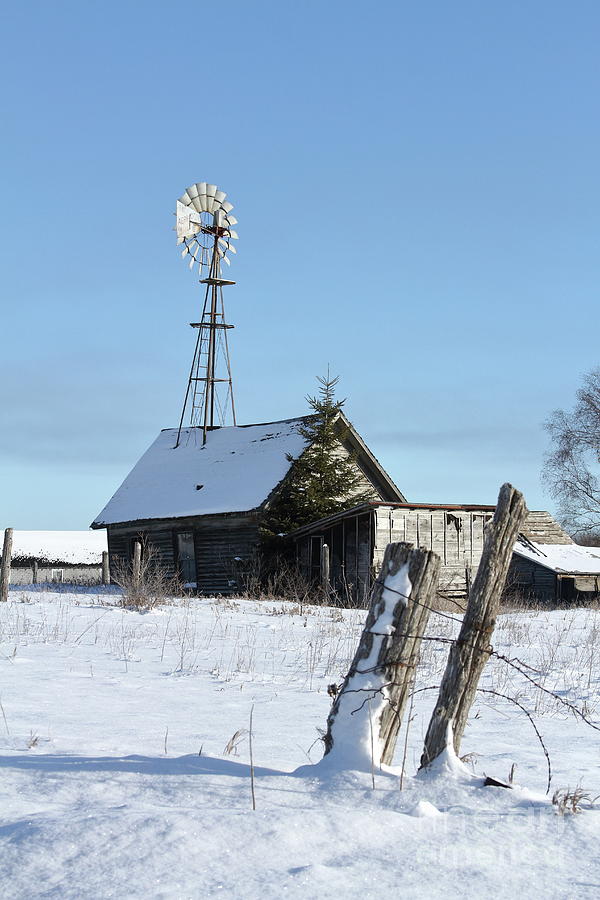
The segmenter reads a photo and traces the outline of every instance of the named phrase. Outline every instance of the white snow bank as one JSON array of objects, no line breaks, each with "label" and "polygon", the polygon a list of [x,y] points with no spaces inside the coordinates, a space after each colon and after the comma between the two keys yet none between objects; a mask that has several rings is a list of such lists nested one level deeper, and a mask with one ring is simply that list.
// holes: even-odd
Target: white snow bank
[{"label": "white snow bank", "polygon": [[517,541],[513,551],[523,557],[531,560],[549,569],[559,572],[577,574],[600,574],[600,548],[586,547],[574,544],[563,545],[559,544],[542,544]]},{"label": "white snow bank", "polygon": [[176,448],[177,429],[164,429],[133,469],[94,522],[96,526],[136,520],[250,511],[259,507],[288,472],[291,465],[289,457],[298,458],[307,444],[298,431],[304,420],[294,419],[278,422],[247,426],[233,426],[214,429],[208,433],[206,444],[202,445],[202,428],[189,428],[182,431],[180,445]]},{"label": "white snow bank", "polygon": [[32,557],[40,560],[57,561],[74,564],[101,564],[102,553],[107,550],[106,531],[43,531],[15,530],[13,534],[12,557]]}]

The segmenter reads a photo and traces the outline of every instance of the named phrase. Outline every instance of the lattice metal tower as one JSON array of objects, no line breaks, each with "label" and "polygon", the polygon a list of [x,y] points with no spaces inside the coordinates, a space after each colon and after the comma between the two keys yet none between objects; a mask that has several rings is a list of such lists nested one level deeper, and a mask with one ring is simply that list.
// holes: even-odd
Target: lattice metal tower
[{"label": "lattice metal tower", "polygon": [[189,269],[197,265],[201,284],[205,286],[203,309],[200,322],[189,323],[198,333],[175,446],[179,445],[187,411],[190,426],[202,427],[204,444],[208,430],[218,425],[224,425],[230,410],[232,423],[236,424],[235,408],[227,332],[233,326],[226,323],[223,298],[223,288],[236,282],[222,277],[221,260],[229,264],[228,252],[236,253],[231,241],[239,237],[232,227],[238,222],[230,213],[234,206],[225,200],[226,194],[213,185],[205,183],[197,183],[188,188],[177,202],[177,242],[184,245],[182,256],[190,256]]}]

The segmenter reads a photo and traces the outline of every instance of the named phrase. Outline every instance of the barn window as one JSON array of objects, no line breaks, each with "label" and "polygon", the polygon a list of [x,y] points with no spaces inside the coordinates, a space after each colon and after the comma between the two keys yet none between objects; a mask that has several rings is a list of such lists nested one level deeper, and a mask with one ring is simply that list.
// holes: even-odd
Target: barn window
[{"label": "barn window", "polygon": [[64,569],[51,569],[51,583],[62,583],[64,580]]},{"label": "barn window", "polygon": [[462,522],[461,518],[450,513],[446,513],[446,522],[448,525],[453,524],[457,532],[460,532],[462,529]]}]

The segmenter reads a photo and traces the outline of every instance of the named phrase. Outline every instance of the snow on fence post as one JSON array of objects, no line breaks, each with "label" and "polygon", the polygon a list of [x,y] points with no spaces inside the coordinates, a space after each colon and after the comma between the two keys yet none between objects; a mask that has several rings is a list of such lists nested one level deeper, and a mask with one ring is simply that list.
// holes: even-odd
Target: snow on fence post
[{"label": "snow on fence post", "polygon": [[107,551],[102,551],[102,584],[105,585],[111,584],[110,583],[109,555]]},{"label": "snow on fence post", "polygon": [[321,578],[322,588],[326,598],[328,597],[330,592],[330,558],[328,545],[324,543],[321,549]]},{"label": "snow on fence post", "polygon": [[10,578],[10,573],[12,554],[12,550],[13,528],[7,528],[4,533],[3,549],[2,554],[2,560],[0,570],[0,602],[6,602],[8,599],[8,590]]},{"label": "snow on fence post", "polygon": [[447,746],[451,729],[455,754],[459,753],[462,738],[481,674],[491,651],[491,639],[517,535],[527,514],[527,508],[522,494],[509,484],[504,484],[500,490],[494,517],[486,529],[483,553],[469,596],[467,608],[458,639],[451,646],[436,705],[431,718],[425,740],[421,763],[421,769],[433,762]]},{"label": "snow on fence post", "polygon": [[133,588],[136,593],[140,586],[141,565],[141,553],[142,549],[140,541],[135,541],[133,545],[133,564],[132,568],[133,584]]},{"label": "snow on fence post", "polygon": [[387,546],[380,573],[374,585],[371,605],[355,657],[329,714],[325,738],[325,757],[332,756],[342,767],[371,771],[373,766],[392,763],[401,717],[413,683],[419,657],[421,641],[437,591],[440,567],[440,558],[431,551],[414,548],[412,544],[392,543]]}]

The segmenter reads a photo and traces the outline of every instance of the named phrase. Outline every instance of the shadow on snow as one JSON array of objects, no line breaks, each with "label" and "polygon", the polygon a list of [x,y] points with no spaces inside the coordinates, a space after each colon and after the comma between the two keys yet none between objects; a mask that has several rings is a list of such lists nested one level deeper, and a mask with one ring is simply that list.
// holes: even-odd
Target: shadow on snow
[{"label": "shadow on snow", "polygon": [[[147,775],[171,775],[175,776],[188,775],[206,775],[248,778],[250,773],[249,764],[227,759],[193,755],[172,758],[164,757],[152,757],[133,755],[117,757],[86,757],[66,755],[40,755],[24,754],[12,756],[0,756],[0,769],[11,769],[68,774],[83,772],[120,772]],[[254,771],[256,776],[284,776],[292,774],[284,771],[255,766]]]}]

